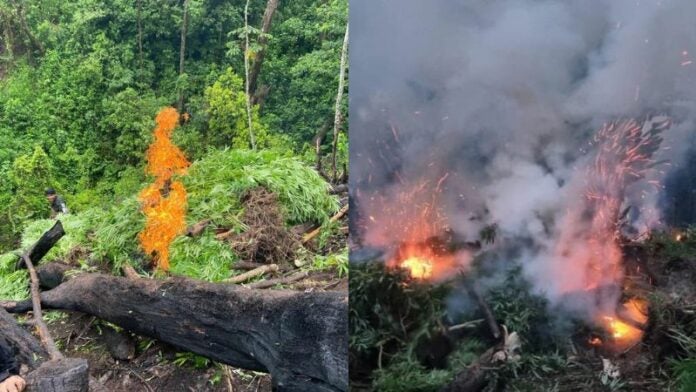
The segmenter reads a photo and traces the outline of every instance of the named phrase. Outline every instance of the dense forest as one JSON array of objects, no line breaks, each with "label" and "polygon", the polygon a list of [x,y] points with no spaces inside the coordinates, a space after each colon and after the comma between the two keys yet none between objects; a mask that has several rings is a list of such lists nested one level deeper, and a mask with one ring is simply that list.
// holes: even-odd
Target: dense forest
[{"label": "dense forest", "polygon": [[[111,205],[134,194],[145,180],[143,155],[149,143],[157,109],[169,105],[179,108],[185,123],[173,136],[192,162],[222,148],[251,149],[245,97],[245,46],[247,36],[250,44],[247,51],[255,149],[272,150],[280,156],[295,155],[310,163],[317,159],[312,141],[320,133],[327,133],[321,154],[330,152],[333,140],[334,110],[339,79],[339,67],[347,19],[347,0],[282,2],[268,1],[235,2],[210,0],[154,1],[87,0],[74,2],[13,0],[0,4],[1,49],[0,68],[0,214],[0,249],[14,249],[26,222],[50,214],[42,192],[50,185],[64,196],[73,212]],[[337,146],[340,171],[345,160],[346,138],[341,135]],[[248,26],[244,27],[246,5]]]},{"label": "dense forest", "polygon": [[[0,308],[0,338],[12,343],[29,366],[28,385],[37,385],[43,366],[60,354],[89,361],[90,390],[227,390],[347,390],[347,354],[342,344],[347,333],[347,98],[348,0],[306,0],[287,2],[276,0],[136,0],[10,0],[0,2]],[[35,308],[29,321],[22,306],[30,297],[45,308],[46,332],[38,329],[42,345],[26,322],[39,326],[42,316]],[[52,187],[70,211],[55,215],[47,195]],[[56,344],[46,344],[49,333]]]}]

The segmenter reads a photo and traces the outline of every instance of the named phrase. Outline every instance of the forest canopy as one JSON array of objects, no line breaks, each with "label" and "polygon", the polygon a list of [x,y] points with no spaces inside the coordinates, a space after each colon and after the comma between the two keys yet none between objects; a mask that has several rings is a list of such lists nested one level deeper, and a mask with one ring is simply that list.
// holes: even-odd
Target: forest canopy
[{"label": "forest canopy", "polygon": [[[0,252],[17,248],[27,222],[48,217],[50,211],[43,194],[45,187],[53,187],[65,198],[73,213],[113,205],[133,197],[146,182],[144,154],[151,141],[155,114],[164,106],[178,107],[183,120],[173,137],[192,163],[225,149],[250,149],[246,96],[245,52],[250,74],[251,127],[255,137],[255,148],[278,157],[293,157],[311,166],[317,160],[313,140],[319,135],[325,136],[319,155],[327,160],[332,150],[336,94],[339,84],[339,70],[347,18],[347,2],[338,0],[307,0],[287,2],[250,0],[245,28],[245,1],[197,0],[171,0],[165,1],[81,0],[68,2],[51,0],[10,0],[0,4],[0,215]],[[338,134],[338,168],[345,167],[346,137]],[[342,100],[341,113],[346,116],[346,99]],[[264,16],[274,6],[270,23]]]}]

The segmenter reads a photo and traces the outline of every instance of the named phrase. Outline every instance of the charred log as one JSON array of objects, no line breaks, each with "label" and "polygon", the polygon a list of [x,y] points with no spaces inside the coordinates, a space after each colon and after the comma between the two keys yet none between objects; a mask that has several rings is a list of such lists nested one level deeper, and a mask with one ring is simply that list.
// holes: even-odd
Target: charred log
[{"label": "charred log", "polygon": [[[260,291],[181,278],[163,280],[131,279],[91,273],[79,275],[51,290],[41,293],[41,302],[45,308],[80,311],[113,323],[133,332],[150,337],[226,364],[247,369],[270,372],[277,389],[283,391],[343,391],[348,389],[347,360],[347,294],[336,292],[302,293],[276,290]],[[31,310],[31,302],[3,302],[4,309],[17,313]]]},{"label": "charred log", "polygon": [[[26,255],[34,264],[38,264],[39,262],[62,237],[65,233],[63,229],[61,221],[56,221],[53,227],[44,233],[36,243],[27,251]],[[17,269],[26,268],[24,261],[21,257],[16,266]]]},{"label": "charred log", "polygon": [[62,358],[49,361],[44,363],[36,370],[28,374],[27,379],[27,392],[88,392],[90,383],[89,376],[89,367],[87,359],[71,358]]},{"label": "charred log", "polygon": [[48,358],[48,354],[35,337],[25,329],[18,325],[15,319],[3,309],[0,309],[0,337],[4,338],[14,350],[18,361],[19,362],[28,366],[32,369],[38,367],[43,360]]}]

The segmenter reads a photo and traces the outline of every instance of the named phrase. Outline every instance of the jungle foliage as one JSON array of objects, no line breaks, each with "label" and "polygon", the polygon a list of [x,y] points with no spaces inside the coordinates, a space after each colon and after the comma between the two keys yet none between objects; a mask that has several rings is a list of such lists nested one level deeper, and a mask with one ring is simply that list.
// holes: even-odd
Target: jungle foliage
[{"label": "jungle foliage", "polygon": [[[48,218],[49,210],[42,191],[50,185],[65,197],[72,211],[79,213],[93,209],[106,210],[101,218],[121,226],[114,230],[127,229],[126,219],[111,210],[127,204],[133,220],[139,219],[133,197],[147,180],[143,173],[144,153],[150,141],[156,112],[164,106],[176,106],[180,95],[184,97],[182,110],[185,120],[173,137],[192,161],[211,167],[226,148],[249,149],[246,107],[244,55],[252,61],[263,48],[259,43],[266,0],[251,0],[248,29],[244,25],[244,1],[189,0],[183,73],[179,67],[184,0],[153,1],[95,0],[60,1],[50,0],[11,0],[0,3],[0,217],[0,252],[18,248],[22,232],[32,220]],[[258,177],[244,181],[276,183],[285,173],[311,164],[314,160],[312,140],[324,124],[333,119],[342,43],[347,21],[347,0],[303,0],[280,3],[266,38],[268,42],[255,91],[252,124],[260,151],[244,157],[268,162],[270,156],[283,157],[283,163],[267,173],[259,168]],[[331,207],[323,197],[312,206],[285,205],[290,221],[312,218],[325,213],[306,209]],[[198,195],[212,190],[192,189],[193,216],[199,215],[218,199],[196,204]],[[315,197],[323,186],[317,176],[312,184],[295,183],[291,186],[315,186],[306,197]],[[215,172],[222,181],[241,174],[238,167],[223,175],[226,165]],[[295,187],[280,195],[280,199],[299,196]],[[332,133],[327,133],[322,153],[330,151]],[[251,46],[245,55],[244,37],[250,35]]]}]

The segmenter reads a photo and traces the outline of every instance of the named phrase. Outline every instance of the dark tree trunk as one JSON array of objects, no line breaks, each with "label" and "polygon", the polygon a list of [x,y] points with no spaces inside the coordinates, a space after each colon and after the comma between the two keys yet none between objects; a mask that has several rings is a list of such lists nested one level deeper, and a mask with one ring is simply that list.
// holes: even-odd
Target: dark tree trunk
[{"label": "dark tree trunk", "polygon": [[89,388],[89,365],[87,359],[73,358],[62,358],[45,362],[36,370],[28,374],[27,379],[27,392],[88,392]]},{"label": "dark tree trunk", "polygon": [[18,362],[22,364],[26,364],[31,369],[37,368],[42,361],[48,358],[48,354],[38,340],[25,329],[19,326],[14,318],[3,309],[0,309],[0,336],[6,340],[15,351]]},{"label": "dark tree trunk", "polygon": [[279,3],[279,0],[268,0],[266,6],[262,22],[261,35],[257,41],[261,48],[256,54],[249,79],[250,92],[253,92],[254,96],[253,100],[255,104],[258,102],[259,95],[257,92],[257,85],[258,79],[265,55],[265,51],[268,39],[267,40],[267,35],[270,31],[272,20]]},{"label": "dark tree trunk", "polygon": [[[56,221],[53,227],[44,233],[36,243],[27,251],[27,255],[34,264],[38,264],[39,262],[62,237],[65,233],[61,221]],[[24,260],[20,259],[17,264],[17,268],[26,268]]]},{"label": "dark tree trunk", "polygon": [[[336,292],[307,293],[287,291],[245,289],[237,286],[210,283],[181,278],[163,280],[131,279],[100,274],[81,274],[40,295],[44,308],[80,311],[113,323],[133,332],[150,337],[226,364],[247,369],[270,372],[279,391],[348,391],[347,294]],[[25,312],[31,309],[31,302],[3,302],[5,309],[14,312]]]}]

